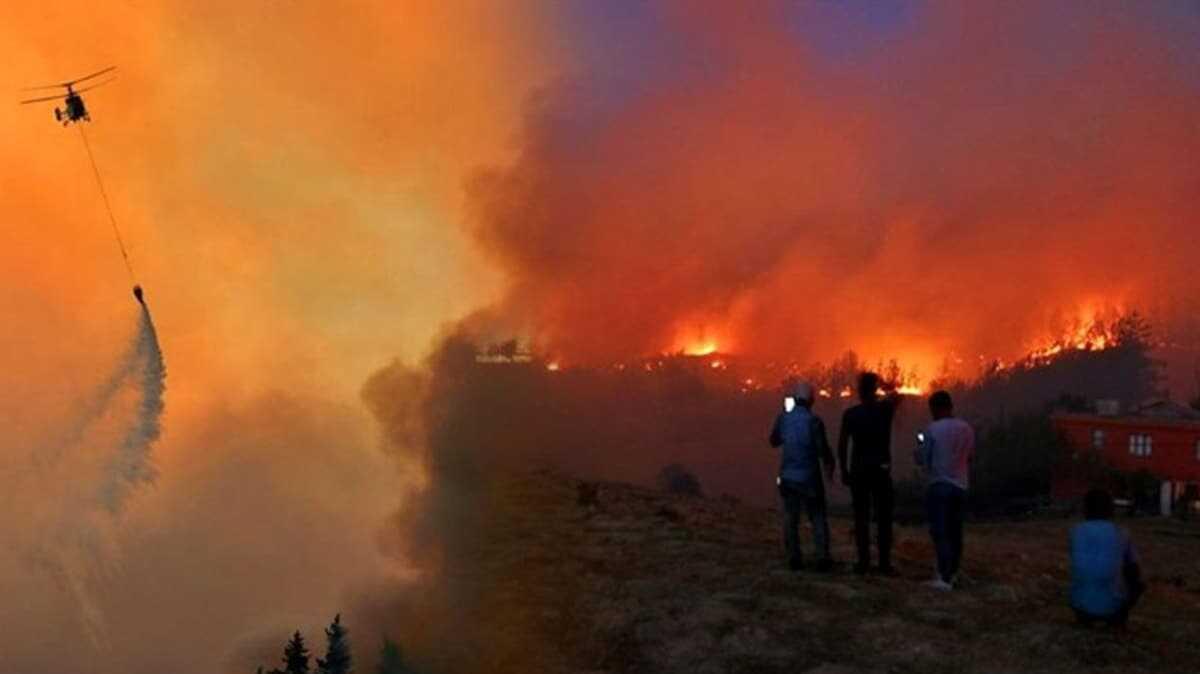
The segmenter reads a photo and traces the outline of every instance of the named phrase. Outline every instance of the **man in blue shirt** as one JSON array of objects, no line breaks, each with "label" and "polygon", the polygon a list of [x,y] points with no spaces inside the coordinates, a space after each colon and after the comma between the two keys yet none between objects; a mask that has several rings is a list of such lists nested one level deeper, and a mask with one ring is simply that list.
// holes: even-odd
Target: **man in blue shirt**
[{"label": "man in blue shirt", "polygon": [[1114,508],[1111,495],[1102,490],[1091,490],[1084,498],[1085,521],[1075,526],[1070,533],[1071,577],[1070,601],[1079,621],[1084,625],[1099,621],[1115,626],[1124,626],[1129,613],[1144,590],[1137,557],[1127,533],[1112,522]]},{"label": "man in blue shirt", "polygon": [[781,447],[781,463],[777,482],[784,508],[784,541],[789,566],[794,570],[802,569],[802,556],[799,543],[800,511],[806,511],[813,529],[818,571],[826,572],[832,569],[822,467],[827,478],[832,479],[835,464],[823,421],[811,411],[814,390],[807,383],[797,383],[791,391],[795,406],[777,416],[769,438],[772,447]]}]

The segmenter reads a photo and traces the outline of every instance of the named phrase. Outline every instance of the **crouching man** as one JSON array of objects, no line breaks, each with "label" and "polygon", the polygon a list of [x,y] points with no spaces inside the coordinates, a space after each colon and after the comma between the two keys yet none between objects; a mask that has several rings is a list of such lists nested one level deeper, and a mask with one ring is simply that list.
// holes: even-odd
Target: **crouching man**
[{"label": "crouching man", "polygon": [[1103,490],[1092,490],[1085,496],[1084,509],[1085,521],[1075,526],[1070,532],[1071,586],[1070,600],[1079,622],[1086,625],[1098,621],[1122,627],[1144,590],[1138,559],[1127,533],[1112,522],[1114,508],[1112,496]]},{"label": "crouching man", "polygon": [[834,461],[823,421],[811,411],[814,390],[807,383],[798,383],[790,393],[795,405],[785,405],[785,411],[777,416],[770,437],[770,446],[781,447],[781,463],[777,482],[782,501],[784,514],[784,540],[788,563],[791,569],[798,570],[803,566],[799,537],[801,510],[806,512],[813,529],[817,571],[831,571],[830,541],[822,467],[827,478],[832,480]]}]

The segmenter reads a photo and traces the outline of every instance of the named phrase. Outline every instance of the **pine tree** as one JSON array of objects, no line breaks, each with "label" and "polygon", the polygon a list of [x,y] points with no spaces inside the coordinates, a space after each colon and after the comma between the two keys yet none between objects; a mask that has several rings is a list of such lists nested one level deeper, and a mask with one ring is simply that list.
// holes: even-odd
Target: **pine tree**
[{"label": "pine tree", "polygon": [[308,674],[309,670],[309,661],[310,657],[305,645],[303,637],[298,629],[286,645],[284,651],[283,662],[285,666],[283,670],[284,674]]},{"label": "pine tree", "polygon": [[350,646],[347,635],[348,631],[340,624],[340,614],[337,614],[333,622],[325,631],[327,639],[327,648],[325,657],[317,659],[318,670],[319,674],[348,674],[352,671]]},{"label": "pine tree", "polygon": [[381,649],[377,674],[413,674],[413,670],[408,667],[404,660],[402,651],[397,643],[385,637]]}]

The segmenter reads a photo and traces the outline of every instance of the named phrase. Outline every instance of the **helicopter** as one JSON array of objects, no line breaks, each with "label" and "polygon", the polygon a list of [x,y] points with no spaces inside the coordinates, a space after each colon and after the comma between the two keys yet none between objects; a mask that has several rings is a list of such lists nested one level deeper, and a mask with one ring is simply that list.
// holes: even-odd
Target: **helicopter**
[{"label": "helicopter", "polygon": [[113,78],[76,90],[74,86],[79,83],[95,78],[115,70],[116,66],[113,66],[74,80],[57,84],[29,88],[24,90],[29,91],[46,89],[65,88],[66,92],[65,97],[59,95],[36,98],[20,101],[21,104],[27,104],[55,100],[63,98],[64,102],[64,108],[55,108],[54,112],[56,120],[66,126],[72,122],[91,121],[90,117],[80,94],[112,81]]}]

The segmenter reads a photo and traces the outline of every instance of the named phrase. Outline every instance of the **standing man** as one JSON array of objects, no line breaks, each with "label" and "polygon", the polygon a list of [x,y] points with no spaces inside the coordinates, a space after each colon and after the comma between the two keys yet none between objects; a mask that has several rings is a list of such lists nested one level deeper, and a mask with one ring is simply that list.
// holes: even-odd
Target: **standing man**
[{"label": "standing man", "polygon": [[953,416],[953,404],[950,394],[944,390],[935,392],[928,400],[933,421],[926,430],[916,453],[916,463],[925,468],[929,479],[927,495],[928,518],[937,561],[937,575],[929,586],[942,591],[953,589],[961,563],[963,546],[963,524],[969,478],[969,464],[974,452],[975,442],[974,431],[966,422]]},{"label": "standing man", "polygon": [[824,485],[821,474],[822,462],[826,476],[832,479],[835,462],[828,441],[823,421],[811,412],[813,389],[802,381],[794,386],[790,396],[794,399],[794,407],[778,415],[770,435],[770,446],[782,447],[780,468],[777,483],[784,508],[784,541],[789,567],[798,571],[803,565],[798,533],[801,509],[806,511],[812,527],[817,560],[816,569],[822,573],[832,570]]},{"label": "standing man", "polygon": [[874,372],[864,372],[859,377],[857,389],[860,403],[844,412],[838,443],[838,457],[841,467],[843,483],[850,488],[852,493],[858,561],[854,568],[856,573],[865,574],[870,567],[870,527],[873,509],[878,525],[878,555],[880,572],[886,575],[896,575],[891,559],[894,493],[891,475],[891,429],[896,410],[902,398],[893,390],[881,400],[878,394],[879,378]]}]

